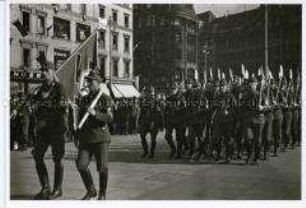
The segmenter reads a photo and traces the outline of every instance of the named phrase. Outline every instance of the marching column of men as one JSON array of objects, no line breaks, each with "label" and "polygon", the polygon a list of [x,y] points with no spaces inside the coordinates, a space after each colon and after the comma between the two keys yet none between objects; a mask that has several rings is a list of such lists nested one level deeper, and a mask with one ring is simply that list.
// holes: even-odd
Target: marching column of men
[{"label": "marching column of men", "polygon": [[[256,76],[253,75],[249,78],[242,78],[238,77],[228,81],[224,78],[217,81],[210,80],[206,83],[202,85],[196,82],[193,85],[187,81],[185,88],[176,83],[172,85],[171,89],[166,96],[164,112],[162,113],[165,127],[165,139],[169,146],[170,151],[169,158],[180,159],[185,152],[184,150],[189,150],[189,154],[185,157],[193,161],[211,159],[228,163],[236,155],[236,159],[241,159],[244,153],[246,163],[255,164],[260,160],[267,160],[270,155],[270,149],[274,152],[273,156],[277,157],[279,152],[300,145],[300,128],[301,122],[300,95],[300,80],[294,83],[291,76],[289,83],[285,77],[281,77],[277,82],[273,79],[265,79],[265,77],[260,75]],[[141,139],[144,150],[143,156],[147,156],[148,152],[145,137],[146,131],[151,133],[152,144],[150,154],[150,158],[154,158],[154,152],[156,145],[156,140],[158,129],[156,128],[149,131],[149,125],[158,121],[151,121],[156,119],[156,109],[149,108],[150,104],[146,103],[146,107],[141,105],[140,126],[142,126],[141,131]],[[157,100],[152,96],[150,102],[157,103]],[[173,131],[175,130],[176,144],[173,139]],[[156,108],[156,104],[150,105]],[[152,117],[147,113],[151,112]],[[143,99],[147,98],[146,94]]]},{"label": "marching column of men", "polygon": [[[266,160],[270,157],[270,150],[273,146],[273,156],[277,157],[279,153],[300,145],[301,141],[301,80],[299,76],[295,83],[291,75],[288,82],[285,77],[280,76],[277,82],[273,79],[253,75],[249,78],[241,77],[227,81],[224,77],[218,81],[211,79],[202,85],[197,82],[191,83],[186,81],[186,89],[177,83],[173,84],[165,97],[157,95],[153,87],[148,87],[140,98],[139,103],[140,112],[139,117],[139,130],[143,152],[142,157],[154,158],[157,144],[158,133],[165,129],[165,138],[170,150],[169,159],[182,159],[189,149],[187,157],[190,161],[198,161],[203,162],[212,160],[229,163],[235,157],[240,160],[244,155],[246,164],[256,164],[259,159]],[[70,103],[73,108],[77,108],[76,117],[72,116],[73,125],[70,125],[78,150],[76,165],[86,189],[87,193],[82,199],[87,200],[97,197],[101,200],[105,200],[108,180],[108,146],[111,140],[109,129],[113,120],[113,102],[110,96],[103,92],[100,97],[98,96],[102,90],[100,83],[105,81],[92,71],[86,78],[88,86],[81,89],[74,103]],[[45,67],[44,72],[46,79],[33,97],[33,110],[35,114],[35,139],[31,142],[34,147],[32,152],[36,167],[37,174],[42,188],[34,199],[55,199],[62,196],[62,186],[64,171],[62,162],[65,152],[65,139],[67,135],[69,109],[61,86],[54,77],[54,65],[49,61]],[[53,190],[50,189],[48,171],[44,161],[45,152],[51,145],[54,164],[54,179]],[[88,167],[94,155],[99,177],[99,192],[97,193],[91,174]],[[87,115],[86,124],[79,128],[76,124]],[[150,133],[151,141],[150,146],[145,138]],[[18,128],[22,133],[22,124],[15,124]],[[11,118],[17,117],[13,109]],[[13,141],[19,138],[13,133]],[[30,141],[23,141],[25,146]],[[91,105],[96,100],[96,106]],[[172,138],[175,130],[175,140]],[[27,139],[27,134],[23,137]]]}]

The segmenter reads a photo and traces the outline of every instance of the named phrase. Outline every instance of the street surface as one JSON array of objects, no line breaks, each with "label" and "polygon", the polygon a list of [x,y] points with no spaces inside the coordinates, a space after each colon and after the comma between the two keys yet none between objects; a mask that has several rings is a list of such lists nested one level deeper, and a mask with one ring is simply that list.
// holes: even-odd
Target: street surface
[{"label": "street surface", "polygon": [[[238,199],[245,200],[249,199],[274,200],[298,200],[301,196],[301,148],[291,149],[282,154],[277,158],[270,157],[268,161],[260,161],[258,166],[244,165],[244,161],[239,160],[235,160],[230,164],[206,164],[192,163],[182,160],[168,160],[167,157],[169,150],[161,132],[158,137],[158,143],[156,151],[156,158],[152,160],[139,158],[142,153],[140,140],[139,136],[134,135],[128,136],[113,136],[110,148],[109,178],[107,198],[111,200],[207,200],[211,199],[215,200]],[[11,199],[20,199],[24,200],[33,199],[33,196],[40,191],[40,187],[30,149],[26,151],[22,152],[15,151],[11,153]],[[85,193],[85,189],[74,163],[77,151],[72,143],[67,143],[64,161],[64,176],[63,189],[64,195],[61,199],[81,199]],[[50,148],[46,156],[46,162],[49,172],[50,182],[51,188],[53,183],[53,163]],[[95,163],[91,163],[90,167],[96,185],[98,188],[98,176],[96,170]]]}]

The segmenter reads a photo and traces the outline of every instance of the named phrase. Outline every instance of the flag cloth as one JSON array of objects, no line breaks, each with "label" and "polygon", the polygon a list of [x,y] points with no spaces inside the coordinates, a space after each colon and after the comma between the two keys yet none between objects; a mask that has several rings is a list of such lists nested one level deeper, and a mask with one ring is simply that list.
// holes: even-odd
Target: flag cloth
[{"label": "flag cloth", "polygon": [[280,79],[282,79],[284,74],[283,67],[284,66],[280,65],[279,76]]},{"label": "flag cloth", "polygon": [[76,93],[75,87],[78,83],[81,72],[89,68],[93,69],[96,62],[96,55],[97,51],[96,50],[97,33],[95,30],[73,53],[58,69],[55,74],[56,78],[63,88],[64,93],[66,97],[72,100],[77,92]]},{"label": "flag cloth", "polygon": [[212,68],[210,68],[210,72],[209,76],[210,74],[210,79],[213,80],[213,75]]},{"label": "flag cloth", "polygon": [[233,73],[231,68],[229,68],[229,76],[231,81],[233,81],[234,77],[233,79]]}]

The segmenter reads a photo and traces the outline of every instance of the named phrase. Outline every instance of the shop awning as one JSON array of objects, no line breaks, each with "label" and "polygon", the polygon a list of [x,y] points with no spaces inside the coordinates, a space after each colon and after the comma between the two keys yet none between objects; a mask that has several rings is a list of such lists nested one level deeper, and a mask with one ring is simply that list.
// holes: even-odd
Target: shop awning
[{"label": "shop awning", "polygon": [[124,96],[122,97],[128,98],[139,97],[140,95],[140,94],[134,86],[133,84],[113,84],[116,89]]},{"label": "shop awning", "polygon": [[115,98],[120,98],[124,97],[122,93],[113,85],[115,84],[112,84],[111,87],[112,92]]}]

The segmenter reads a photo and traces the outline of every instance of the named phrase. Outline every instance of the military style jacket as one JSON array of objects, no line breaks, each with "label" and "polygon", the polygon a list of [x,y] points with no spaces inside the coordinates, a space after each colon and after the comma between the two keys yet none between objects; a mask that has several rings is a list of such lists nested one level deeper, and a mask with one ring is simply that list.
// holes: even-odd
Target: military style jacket
[{"label": "military style jacket", "polygon": [[[109,109],[111,109],[111,99],[108,95],[103,94],[98,101],[97,105],[94,108],[96,115],[89,115],[88,119],[85,122],[81,129],[77,129],[76,137],[81,143],[85,143],[92,144],[97,143],[110,142],[110,136],[109,129],[108,125],[112,122],[113,116]],[[79,108],[78,118],[79,122],[80,122],[87,111],[92,102],[97,96],[98,92],[90,92],[87,96],[80,98],[77,103]]]},{"label": "military style jacket", "polygon": [[178,93],[174,94],[169,94],[166,99],[165,114],[165,123],[168,124],[176,124],[185,123],[185,109],[186,103],[185,98],[182,93]]},{"label": "military style jacket", "polygon": [[52,81],[49,85],[46,82],[42,84],[36,95],[33,96],[34,111],[36,120],[36,130],[38,134],[61,134],[67,132],[67,115],[68,109],[66,104],[64,98],[60,84],[56,81]]}]

